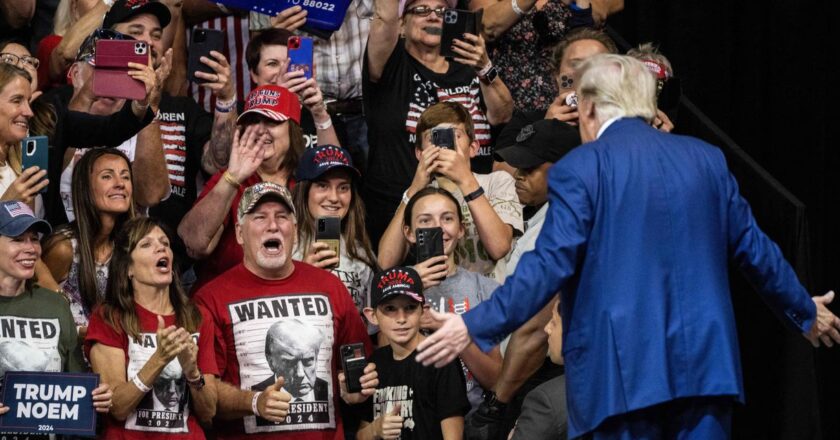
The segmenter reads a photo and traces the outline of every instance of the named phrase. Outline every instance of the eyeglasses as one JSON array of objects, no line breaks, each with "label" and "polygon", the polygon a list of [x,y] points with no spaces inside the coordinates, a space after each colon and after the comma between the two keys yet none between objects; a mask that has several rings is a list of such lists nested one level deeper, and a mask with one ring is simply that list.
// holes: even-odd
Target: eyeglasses
[{"label": "eyeglasses", "polygon": [[40,62],[37,58],[30,56],[20,56],[15,54],[9,53],[0,53],[0,60],[8,64],[17,65],[15,66],[24,67],[22,64],[25,64],[35,69],[39,67]]},{"label": "eyeglasses", "polygon": [[425,17],[429,16],[433,11],[437,17],[441,18],[444,16],[445,8],[443,7],[432,8],[422,5],[412,8],[405,11],[406,13],[416,15],[420,17]]}]

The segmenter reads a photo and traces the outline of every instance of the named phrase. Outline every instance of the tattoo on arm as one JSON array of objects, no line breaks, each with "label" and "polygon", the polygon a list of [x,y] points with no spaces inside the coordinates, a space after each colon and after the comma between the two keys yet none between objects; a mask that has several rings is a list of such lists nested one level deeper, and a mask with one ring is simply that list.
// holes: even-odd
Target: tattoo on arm
[{"label": "tattoo on arm", "polygon": [[227,166],[231,147],[236,118],[236,111],[231,111],[230,113],[222,114],[216,113],[211,133],[211,137],[202,157],[202,165],[205,171],[209,173],[214,173],[220,169]]}]

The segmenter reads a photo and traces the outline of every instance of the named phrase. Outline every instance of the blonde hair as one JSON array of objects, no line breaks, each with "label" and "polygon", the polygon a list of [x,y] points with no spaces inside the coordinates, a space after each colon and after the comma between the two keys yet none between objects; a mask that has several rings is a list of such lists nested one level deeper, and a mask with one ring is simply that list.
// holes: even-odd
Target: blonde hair
[{"label": "blonde hair", "polygon": [[621,116],[632,117],[641,117],[649,122],[655,117],[657,108],[656,103],[656,81],[642,62],[628,56],[609,54],[600,54],[587,59],[580,67],[580,84],[577,92],[580,98],[588,100],[594,105],[597,119],[602,123],[612,118]]}]

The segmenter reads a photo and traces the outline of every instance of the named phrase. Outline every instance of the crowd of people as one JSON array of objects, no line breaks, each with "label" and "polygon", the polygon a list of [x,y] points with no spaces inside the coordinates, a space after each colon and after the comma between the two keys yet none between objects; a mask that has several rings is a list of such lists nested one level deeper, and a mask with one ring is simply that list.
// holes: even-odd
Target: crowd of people
[{"label": "crowd of people", "polygon": [[[735,260],[784,319],[816,345],[840,343],[840,321],[825,308],[833,293],[810,299],[773,243],[758,229],[719,152],[698,141],[672,135],[673,97],[679,93],[671,63],[650,43],[622,55],[600,26],[622,1],[552,0],[360,0],[351,2],[339,30],[326,34],[307,25],[307,9],[295,6],[270,16],[202,0],[60,0],[53,5],[55,22],[44,30],[33,20],[35,1],[1,0],[0,35],[0,386],[6,371],[94,372],[102,382],[92,393],[100,437],[112,439],[502,439],[635,438],[643,431],[664,438],[727,438],[732,405],[743,398],[725,262]],[[95,93],[96,51],[108,39],[146,42],[148,64],[129,62],[127,75],[142,86],[142,98],[127,99]],[[441,37],[447,7],[483,12],[481,32],[460,34],[442,56]],[[189,35],[201,28],[223,31],[224,49],[199,58],[205,71],[188,72]],[[290,40],[302,36],[314,39],[312,76],[290,67]],[[30,165],[36,137],[46,138],[45,163]],[[50,336],[24,330],[45,323],[57,328]],[[364,363],[345,371],[348,350]],[[662,414],[677,414],[663,426]]]}]

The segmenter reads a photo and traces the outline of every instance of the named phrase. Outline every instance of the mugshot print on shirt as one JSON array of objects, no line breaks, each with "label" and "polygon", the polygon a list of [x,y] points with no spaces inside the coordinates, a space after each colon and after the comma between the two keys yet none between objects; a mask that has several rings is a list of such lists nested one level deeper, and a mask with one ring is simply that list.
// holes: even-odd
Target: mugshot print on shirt
[{"label": "mugshot print on shirt", "polygon": [[423,79],[417,72],[413,76],[413,82],[417,85],[411,97],[406,123],[406,129],[409,133],[409,144],[414,145],[416,141],[416,127],[421,115],[425,110],[438,102],[452,101],[457,102],[466,108],[471,116],[474,127],[475,137],[481,146],[475,157],[492,157],[490,125],[481,104],[480,80],[476,77],[467,85],[452,87],[442,87],[432,80]]},{"label": "mugshot print on shirt", "polygon": [[333,313],[329,297],[322,294],[284,294],[253,299],[232,303],[228,306],[239,370],[241,389],[261,391],[274,384],[279,377],[283,377],[285,382],[283,389],[292,396],[289,413],[284,423],[276,423],[254,416],[245,416],[244,421],[245,433],[294,431],[335,428],[336,424],[333,399],[332,360],[334,340]]},{"label": "mugshot print on shirt", "polygon": [[[189,428],[187,422],[189,418],[188,391],[186,380],[179,362],[177,357],[167,364],[151,386],[152,390],[146,394],[126,420],[125,428],[129,430],[152,432],[181,433],[188,432]],[[152,333],[140,333],[138,341],[131,338],[128,347],[128,356],[127,377],[131,378],[137,375],[157,349],[156,334]],[[197,344],[199,333],[194,333],[190,335]]]},{"label": "mugshot print on shirt", "polygon": [[35,318],[28,318],[12,316],[1,316],[0,321],[0,387],[6,371],[58,372],[62,370],[62,359],[59,351],[60,335],[60,326],[59,319]]}]

